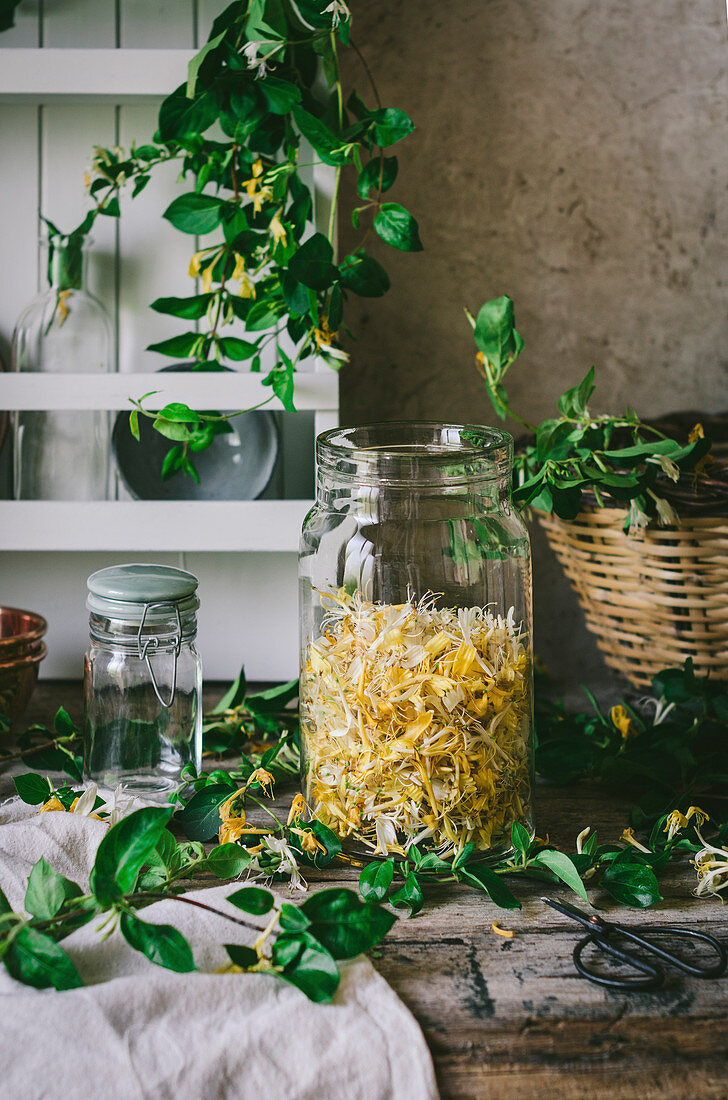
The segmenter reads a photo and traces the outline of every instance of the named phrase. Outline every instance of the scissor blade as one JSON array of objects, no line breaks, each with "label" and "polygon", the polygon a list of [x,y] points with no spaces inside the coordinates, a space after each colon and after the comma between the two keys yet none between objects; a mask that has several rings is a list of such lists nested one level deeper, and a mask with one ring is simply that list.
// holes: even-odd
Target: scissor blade
[{"label": "scissor blade", "polygon": [[542,896],[541,901],[548,905],[555,910],[576,921],[586,928],[592,931],[598,931],[603,929],[607,924],[595,915],[590,915],[578,908],[566,902],[562,902]]}]

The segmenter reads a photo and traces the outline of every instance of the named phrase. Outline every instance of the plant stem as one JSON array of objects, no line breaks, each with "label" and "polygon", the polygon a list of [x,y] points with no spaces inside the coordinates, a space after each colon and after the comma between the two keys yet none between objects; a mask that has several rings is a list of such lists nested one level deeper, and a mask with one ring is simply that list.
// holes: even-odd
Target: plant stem
[{"label": "plant stem", "polygon": [[176,896],[172,895],[172,900],[191,905],[210,912],[242,927],[255,931],[259,934],[265,930],[241,918],[234,917],[220,910],[206,904],[184,896]]}]

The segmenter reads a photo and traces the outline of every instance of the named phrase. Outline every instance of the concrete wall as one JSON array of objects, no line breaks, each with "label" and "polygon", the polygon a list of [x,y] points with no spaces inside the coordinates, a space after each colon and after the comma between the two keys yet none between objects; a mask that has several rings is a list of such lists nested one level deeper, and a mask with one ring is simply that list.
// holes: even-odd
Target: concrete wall
[{"label": "concrete wall", "polygon": [[[353,0],[354,39],[366,55],[385,104],[405,108],[416,122],[417,132],[399,146],[400,176],[391,194],[418,217],[425,251],[416,255],[396,253],[370,238],[366,246],[386,264],[394,286],[384,299],[352,302],[347,319],[358,338],[342,380],[342,422],[416,417],[495,422],[473,364],[473,344],[461,309],[505,292],[512,296],[526,349],[510,377],[513,403],[530,420],[552,415],[557,395],[596,364],[598,387],[593,407],[618,411],[628,403],[647,416],[678,408],[727,409],[728,284],[728,93],[725,0]],[[537,647],[557,677],[599,684],[608,676],[568,586],[544,542],[534,532]],[[352,188],[345,194],[341,233],[347,250],[360,241],[346,214],[358,201]],[[346,77],[371,102],[363,71],[353,52],[346,53]]]}]

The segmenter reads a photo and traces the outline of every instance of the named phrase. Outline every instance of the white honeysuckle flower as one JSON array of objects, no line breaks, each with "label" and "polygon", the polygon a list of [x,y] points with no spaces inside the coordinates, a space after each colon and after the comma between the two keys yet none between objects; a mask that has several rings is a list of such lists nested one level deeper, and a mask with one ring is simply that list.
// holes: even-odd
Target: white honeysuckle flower
[{"label": "white honeysuckle flower", "polygon": [[659,497],[650,491],[655,501],[656,508],[661,525],[678,525],[679,521],[677,516],[674,510],[667,500]]},{"label": "white honeysuckle flower", "polygon": [[653,455],[647,461],[658,465],[665,474],[675,482],[679,481],[680,473],[679,468],[675,462],[665,455]]},{"label": "white honeysuckle flower", "polygon": [[576,838],[576,852],[581,856],[584,843],[587,837],[592,831],[592,826],[588,824]]},{"label": "white honeysuckle flower", "polygon": [[124,785],[119,784],[115,789],[110,800],[109,800],[100,808],[109,814],[109,824],[112,826],[116,824],[131,812],[134,807],[135,799],[133,795],[126,795]]},{"label": "white honeysuckle flower", "polygon": [[376,854],[380,854],[386,857],[389,852],[389,847],[396,845],[397,841],[396,829],[391,819],[385,816],[378,816],[375,823],[375,829],[377,841],[377,845]]},{"label": "white honeysuckle flower", "polygon": [[633,499],[630,504],[629,515],[629,529],[646,527],[649,523],[649,516],[643,511],[640,508]]},{"label": "white honeysuckle flower", "polygon": [[243,53],[246,59],[249,70],[257,70],[256,77],[265,77],[267,69],[266,59],[260,57],[258,51],[259,47],[259,43],[255,42],[248,42],[243,49]]},{"label": "white honeysuckle flower", "polygon": [[91,783],[77,800],[71,812],[77,815],[88,816],[93,812],[95,803],[97,797],[98,789],[96,783]]},{"label": "white honeysuckle flower", "polygon": [[279,855],[280,864],[276,872],[290,875],[290,885],[292,889],[306,890],[306,886],[300,874],[295,855],[287,842],[282,838],[278,838],[272,835],[267,835],[261,838],[261,843],[267,851]]},{"label": "white honeysuckle flower", "polygon": [[351,15],[350,11],[344,0],[335,0],[323,9],[323,13],[332,15],[332,27],[336,28],[341,20],[345,22],[349,20]]}]

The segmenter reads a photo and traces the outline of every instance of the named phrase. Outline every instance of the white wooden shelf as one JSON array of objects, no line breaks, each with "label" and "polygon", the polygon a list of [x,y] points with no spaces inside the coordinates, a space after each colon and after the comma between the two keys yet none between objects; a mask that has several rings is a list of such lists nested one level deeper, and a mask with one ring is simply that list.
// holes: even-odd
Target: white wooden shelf
[{"label": "white wooden shelf", "polygon": [[[158,391],[144,401],[145,408],[156,411],[171,402],[181,402],[198,409],[211,408],[230,410],[255,405],[271,396],[272,390],[262,384],[263,374],[232,371],[170,372],[159,373],[57,374],[7,372],[0,375],[0,410],[84,409],[131,410],[130,400],[139,398],[150,391]],[[338,375],[334,370],[297,372],[294,379],[294,404],[298,410],[336,411],[338,407]],[[275,397],[270,406],[273,410],[281,408]]]},{"label": "white wooden shelf", "polygon": [[258,501],[149,501],[115,502],[0,501],[0,551],[82,551],[147,552],[237,551],[297,552],[302,521],[314,502],[305,500]]},{"label": "white wooden shelf", "polygon": [[157,101],[186,80],[187,63],[195,52],[186,49],[22,48],[2,48],[0,52],[0,94],[6,102],[23,103],[42,102],[47,100],[71,102],[91,98],[119,104]]}]

